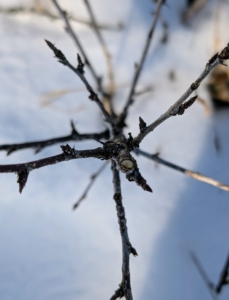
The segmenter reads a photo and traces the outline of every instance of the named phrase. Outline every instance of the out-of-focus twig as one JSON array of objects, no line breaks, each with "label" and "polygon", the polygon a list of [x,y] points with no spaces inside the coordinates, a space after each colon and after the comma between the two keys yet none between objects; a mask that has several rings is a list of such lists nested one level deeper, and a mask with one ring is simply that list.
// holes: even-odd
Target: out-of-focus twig
[{"label": "out-of-focus twig", "polygon": [[159,157],[159,154],[153,155],[144,151],[140,149],[135,149],[135,152],[138,156],[139,154],[148,158],[160,164],[162,164],[168,167],[183,173],[184,174],[196,180],[201,181],[214,186],[225,191],[229,192],[229,185],[224,184],[216,180],[196,172],[191,171],[182,167],[178,166]]},{"label": "out-of-focus twig", "polygon": [[108,94],[104,99],[104,103],[105,107],[108,111],[110,114],[114,114],[114,111],[112,103],[112,99],[114,95],[115,89],[114,74],[111,60],[111,56],[108,50],[107,46],[105,42],[98,26],[98,23],[94,14],[90,3],[88,0],[84,0],[84,2],[88,10],[91,20],[93,26],[92,26],[94,30],[102,49],[106,62],[108,75],[109,83],[108,90]]},{"label": "out-of-focus twig", "polygon": [[228,285],[229,283],[229,252],[225,262],[224,266],[222,270],[221,275],[219,279],[218,283],[215,288],[216,293],[219,294],[222,290],[223,286]]},{"label": "out-of-focus twig", "polygon": [[89,68],[94,79],[97,85],[99,92],[104,96],[108,95],[107,94],[107,93],[103,88],[102,84],[102,80],[100,76],[98,76],[95,70],[86,53],[78,37],[71,26],[66,13],[65,11],[61,9],[61,8],[56,0],[51,0],[58,11],[60,15],[63,19],[65,23],[67,32],[71,37],[76,45],[79,49],[85,61],[85,63]]},{"label": "out-of-focus twig", "polygon": [[[36,7],[32,7],[14,6],[16,7],[11,7],[7,8],[3,7],[0,7],[0,13],[9,14],[27,13],[34,14],[47,17],[52,20],[57,20],[61,19],[61,17],[57,15],[54,14],[45,8],[43,6],[42,9],[37,9]],[[102,23],[98,23],[97,25],[100,30],[118,31],[123,30],[124,26],[122,22],[118,22],[117,25],[108,24]],[[92,21],[84,19],[81,17],[77,17],[72,15],[72,14],[68,14],[68,19],[74,22],[83,24],[84,25],[91,27],[93,27]]]},{"label": "out-of-focus twig", "polygon": [[123,124],[128,113],[128,110],[130,106],[133,102],[133,95],[134,97],[136,87],[145,61],[152,39],[156,26],[159,16],[161,8],[165,1],[163,0],[158,0],[157,5],[153,20],[149,32],[148,32],[146,41],[143,50],[139,64],[136,67],[135,73],[133,79],[128,97],[122,113],[120,117],[120,122]]},{"label": "out-of-focus twig", "polygon": [[73,206],[73,210],[74,209],[78,208],[82,201],[86,198],[89,191],[93,185],[98,176],[100,175],[107,165],[108,163],[108,161],[105,161],[102,165],[98,170],[98,171],[90,176],[90,181],[86,188],[85,189],[83,193],[77,201]]},{"label": "out-of-focus twig", "polygon": [[214,290],[214,285],[209,279],[202,265],[197,257],[194,252],[190,252],[190,255],[196,267],[200,274],[208,289],[209,293],[210,293],[213,300],[218,300],[218,298]]},{"label": "out-of-focus twig", "polygon": [[208,0],[193,0],[188,2],[190,2],[190,3],[186,10],[183,12],[182,16],[182,20],[185,24],[186,23],[192,19],[200,10],[204,7]]}]

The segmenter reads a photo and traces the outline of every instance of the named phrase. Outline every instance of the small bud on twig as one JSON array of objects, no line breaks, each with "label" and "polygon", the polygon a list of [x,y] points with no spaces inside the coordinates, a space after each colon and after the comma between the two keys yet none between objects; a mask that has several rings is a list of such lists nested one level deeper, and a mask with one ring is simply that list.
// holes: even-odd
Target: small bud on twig
[{"label": "small bud on twig", "polygon": [[143,132],[147,125],[146,124],[144,120],[139,116],[139,126],[140,132]]},{"label": "small bud on twig", "polygon": [[84,63],[83,63],[81,58],[79,54],[77,52],[77,59],[78,63],[77,70],[82,74],[84,74]]},{"label": "small bud on twig", "polygon": [[174,116],[177,115],[183,115],[186,109],[190,107],[196,100],[198,97],[199,96],[195,96],[191,98],[187,101],[181,105],[180,106],[178,109],[177,113],[174,114]]},{"label": "small bud on twig", "polygon": [[28,178],[29,173],[27,169],[22,170],[24,171],[18,172],[18,178],[17,183],[19,183],[19,192],[22,193],[23,188],[24,188]]},{"label": "small bud on twig", "polygon": [[56,58],[57,58],[59,62],[65,65],[67,61],[65,56],[60,50],[55,47],[55,45],[50,42],[51,41],[46,40],[45,41],[49,47],[54,53]]}]

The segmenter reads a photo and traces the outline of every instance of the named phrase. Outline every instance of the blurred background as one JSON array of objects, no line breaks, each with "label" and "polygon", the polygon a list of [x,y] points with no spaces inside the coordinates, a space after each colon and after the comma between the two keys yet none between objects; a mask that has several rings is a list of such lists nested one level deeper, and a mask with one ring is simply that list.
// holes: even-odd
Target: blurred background
[{"label": "blurred background", "polygon": [[[76,210],[72,210],[73,205],[81,195],[90,180],[90,175],[98,170],[104,162],[92,159],[70,161],[37,170],[31,173],[23,193],[19,195],[16,174],[0,174],[0,300],[36,300],[109,299],[121,280],[121,242],[113,196],[112,174],[108,165],[99,177],[85,200]],[[190,256],[190,252],[196,254],[211,282],[217,283],[228,253],[229,245],[229,193],[196,180],[139,156],[137,160],[141,172],[153,190],[153,194],[147,193],[121,175],[122,179],[123,201],[125,206],[130,239],[139,254],[137,258],[131,257],[131,276],[134,299],[178,300],[212,299],[207,286]],[[14,0],[0,0],[0,145],[47,139],[71,134],[70,119],[80,133],[100,132],[106,128],[99,110],[89,99],[82,82],[69,70],[57,62],[44,40],[52,41],[66,56],[73,65],[77,64],[76,55],[79,51],[64,29],[64,24],[51,1]],[[229,41],[229,1],[192,1],[168,0],[162,10],[138,87],[140,94],[131,108],[127,121],[126,133],[138,134],[139,115],[148,125],[159,116],[180,97],[204,69],[207,62],[216,52],[224,48]],[[177,165],[199,172],[223,182],[229,184],[229,108],[229,68],[221,67],[214,70],[198,89],[198,101],[181,116],[170,118],[144,139],[140,149],[153,153],[159,152],[161,157]],[[146,37],[152,21],[155,3],[149,0],[140,1],[134,0],[119,1],[92,0],[91,4],[112,58],[115,81],[114,107],[117,112],[121,112],[127,98],[134,71],[134,66],[140,59]],[[83,1],[58,0],[61,7],[68,12],[72,24],[97,72],[108,85],[107,68],[102,50],[90,25],[90,18]],[[45,148],[36,155],[32,149],[18,151],[7,156],[5,151],[0,151],[0,165],[30,161],[62,153],[59,145]],[[77,149],[87,149],[99,147],[97,141],[69,142]],[[225,286],[218,298],[224,300],[229,298],[229,287]],[[95,89],[96,84],[87,68],[86,77]]]}]

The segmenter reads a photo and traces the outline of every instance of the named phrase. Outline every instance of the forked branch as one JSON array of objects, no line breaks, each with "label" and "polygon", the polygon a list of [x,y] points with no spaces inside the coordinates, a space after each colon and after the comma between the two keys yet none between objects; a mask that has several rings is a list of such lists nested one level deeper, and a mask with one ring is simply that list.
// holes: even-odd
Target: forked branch
[{"label": "forked branch", "polygon": [[30,148],[35,149],[35,153],[37,153],[44,149],[46,147],[51,146],[56,144],[65,143],[72,141],[78,141],[94,139],[96,140],[107,139],[109,138],[109,130],[106,130],[100,133],[88,133],[82,134],[77,131],[75,127],[73,122],[71,120],[71,125],[72,129],[71,134],[64,136],[45,140],[28,142],[24,143],[10,144],[6,144],[0,145],[0,151],[7,151],[7,155],[9,155],[14,152],[19,150],[26,149]]},{"label": "forked branch", "polygon": [[221,64],[225,65],[224,62],[229,59],[229,43],[220,53],[216,53],[209,61],[206,65],[205,69],[204,70],[196,80],[196,81],[192,83],[190,87],[187,90],[169,109],[157,119],[152,123],[148,126],[147,126],[142,130],[140,132],[137,137],[135,137],[133,142],[137,148],[144,138],[158,126],[166,120],[172,116],[176,115],[178,113],[179,109],[181,106],[188,98],[199,86],[202,81],[203,81],[213,68],[214,68],[218,65]]},{"label": "forked branch", "polygon": [[224,286],[229,284],[229,252],[224,265],[218,282],[215,288],[216,293],[219,294],[222,290],[222,289]]},{"label": "forked branch", "polygon": [[86,88],[89,92],[90,94],[89,98],[93,101],[95,101],[99,107],[105,117],[106,121],[114,128],[115,126],[113,121],[111,117],[104,107],[98,96],[94,91],[92,87],[87,80],[84,75],[83,64],[81,59],[79,55],[78,56],[78,66],[77,68],[73,67],[66,58],[64,54],[58,49],[49,41],[45,40],[50,49],[54,52],[55,56],[58,60],[61,63],[66,66],[74,72],[81,80],[84,84]]},{"label": "forked branch", "polygon": [[135,152],[138,156],[139,154],[152,160],[160,164],[162,164],[166,166],[182,173],[196,180],[201,181],[214,186],[225,191],[229,192],[229,186],[214,179],[197,172],[192,171],[179,166],[165,160],[159,157],[159,154],[155,154],[153,155],[144,151],[140,149],[135,149]]}]

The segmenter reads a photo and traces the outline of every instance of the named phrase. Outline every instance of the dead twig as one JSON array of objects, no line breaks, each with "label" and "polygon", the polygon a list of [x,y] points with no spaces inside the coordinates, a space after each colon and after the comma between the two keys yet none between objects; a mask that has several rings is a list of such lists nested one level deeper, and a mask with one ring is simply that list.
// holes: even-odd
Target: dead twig
[{"label": "dead twig", "polygon": [[213,68],[220,64],[224,64],[225,60],[229,59],[229,43],[221,52],[214,55],[209,61],[206,65],[205,69],[204,70],[196,80],[196,81],[192,83],[190,87],[187,90],[169,109],[157,119],[152,123],[148,126],[145,127],[144,130],[140,131],[140,132],[137,137],[134,138],[133,143],[138,147],[142,140],[159,125],[172,116],[176,115],[178,112],[180,107],[188,98],[199,86],[202,81],[203,81]]},{"label": "dead twig", "polygon": [[35,153],[37,153],[44,149],[46,147],[51,146],[57,144],[73,141],[79,141],[93,139],[108,139],[109,137],[109,130],[106,130],[100,133],[88,133],[82,134],[77,131],[74,125],[73,121],[71,121],[71,125],[72,129],[71,134],[70,134],[66,136],[49,139],[45,140],[28,142],[27,143],[7,144],[0,145],[0,151],[7,151],[7,155],[9,155],[14,152],[19,150],[26,149],[30,148],[35,149]]},{"label": "dead twig", "polygon": [[229,252],[225,262],[224,266],[222,270],[221,275],[217,284],[215,287],[215,292],[219,295],[222,290],[222,289],[224,286],[229,284]]},{"label": "dead twig", "polygon": [[114,110],[112,103],[112,99],[114,95],[115,89],[114,74],[111,60],[111,56],[109,52],[105,42],[99,28],[98,23],[94,14],[90,3],[88,0],[84,0],[85,5],[88,10],[92,23],[92,27],[94,30],[102,49],[106,61],[108,76],[109,82],[108,91],[108,95],[104,97],[104,101],[103,102],[108,112],[115,115]]},{"label": "dead twig", "polygon": [[197,172],[192,171],[176,165],[163,159],[159,157],[159,154],[157,154],[153,155],[144,151],[140,149],[135,149],[135,152],[138,156],[139,154],[152,160],[160,164],[162,164],[166,166],[182,173],[196,180],[201,181],[214,186],[225,191],[229,192],[229,185],[227,185],[216,180],[201,174]]},{"label": "dead twig", "polygon": [[92,87],[87,80],[84,75],[84,71],[83,69],[84,65],[79,55],[77,56],[78,60],[78,67],[76,68],[72,66],[66,58],[64,54],[58,49],[49,41],[45,40],[50,49],[54,52],[55,56],[58,60],[61,63],[66,66],[74,72],[81,80],[84,84],[86,88],[89,92],[90,94],[89,98],[93,101],[95,101],[101,110],[107,122],[114,128],[115,126],[113,120],[109,114],[104,107],[98,96],[94,91]]},{"label": "dead twig", "polygon": [[90,181],[83,193],[77,201],[73,206],[73,210],[74,209],[78,208],[82,201],[86,198],[89,191],[93,185],[98,176],[100,175],[107,165],[108,161],[104,161],[106,162],[102,164],[102,165],[98,170],[98,171],[90,176]]},{"label": "dead twig", "polygon": [[18,175],[19,190],[21,193],[23,189],[28,178],[29,172],[30,172],[36,169],[50,165],[56,164],[64,161],[68,161],[73,159],[94,157],[92,158],[104,159],[106,160],[111,158],[111,154],[107,150],[106,148],[99,148],[88,150],[76,150],[73,148],[71,148],[68,144],[61,146],[63,152],[61,154],[29,162],[25,163],[5,165],[0,165],[0,173],[17,173]]},{"label": "dead twig", "polygon": [[120,232],[122,241],[122,279],[121,283],[118,288],[110,299],[110,300],[114,300],[120,298],[125,297],[126,300],[133,300],[130,276],[129,257],[131,253],[135,256],[138,255],[136,251],[132,246],[129,239],[127,227],[126,223],[125,210],[122,202],[121,185],[119,171],[117,170],[115,161],[112,160],[113,183],[114,189],[114,196],[113,198],[116,204],[116,207],[119,225]]},{"label": "dead twig", "polygon": [[157,5],[153,20],[148,35],[147,33],[147,38],[145,43],[140,61],[136,68],[134,76],[128,97],[122,113],[120,117],[120,121],[118,122],[124,123],[126,117],[128,113],[128,110],[130,106],[133,102],[133,95],[134,97],[136,87],[145,61],[153,36],[162,6],[164,4],[164,0],[158,0]]},{"label": "dead twig", "polygon": [[79,48],[80,52],[84,59],[85,63],[89,68],[94,79],[97,85],[99,92],[104,96],[108,95],[107,94],[107,92],[103,89],[101,77],[97,75],[97,74],[85,51],[78,37],[71,26],[66,13],[65,11],[61,9],[61,8],[56,0],[51,0],[58,11],[60,15],[63,19],[65,23],[66,27],[66,30],[69,34],[75,43],[78,48]]},{"label": "dead twig", "polygon": [[191,255],[192,260],[200,274],[208,289],[209,293],[210,293],[213,300],[217,300],[218,298],[214,290],[214,286],[212,282],[209,279],[202,265],[199,260],[195,254],[196,253],[190,252],[190,257]]}]

